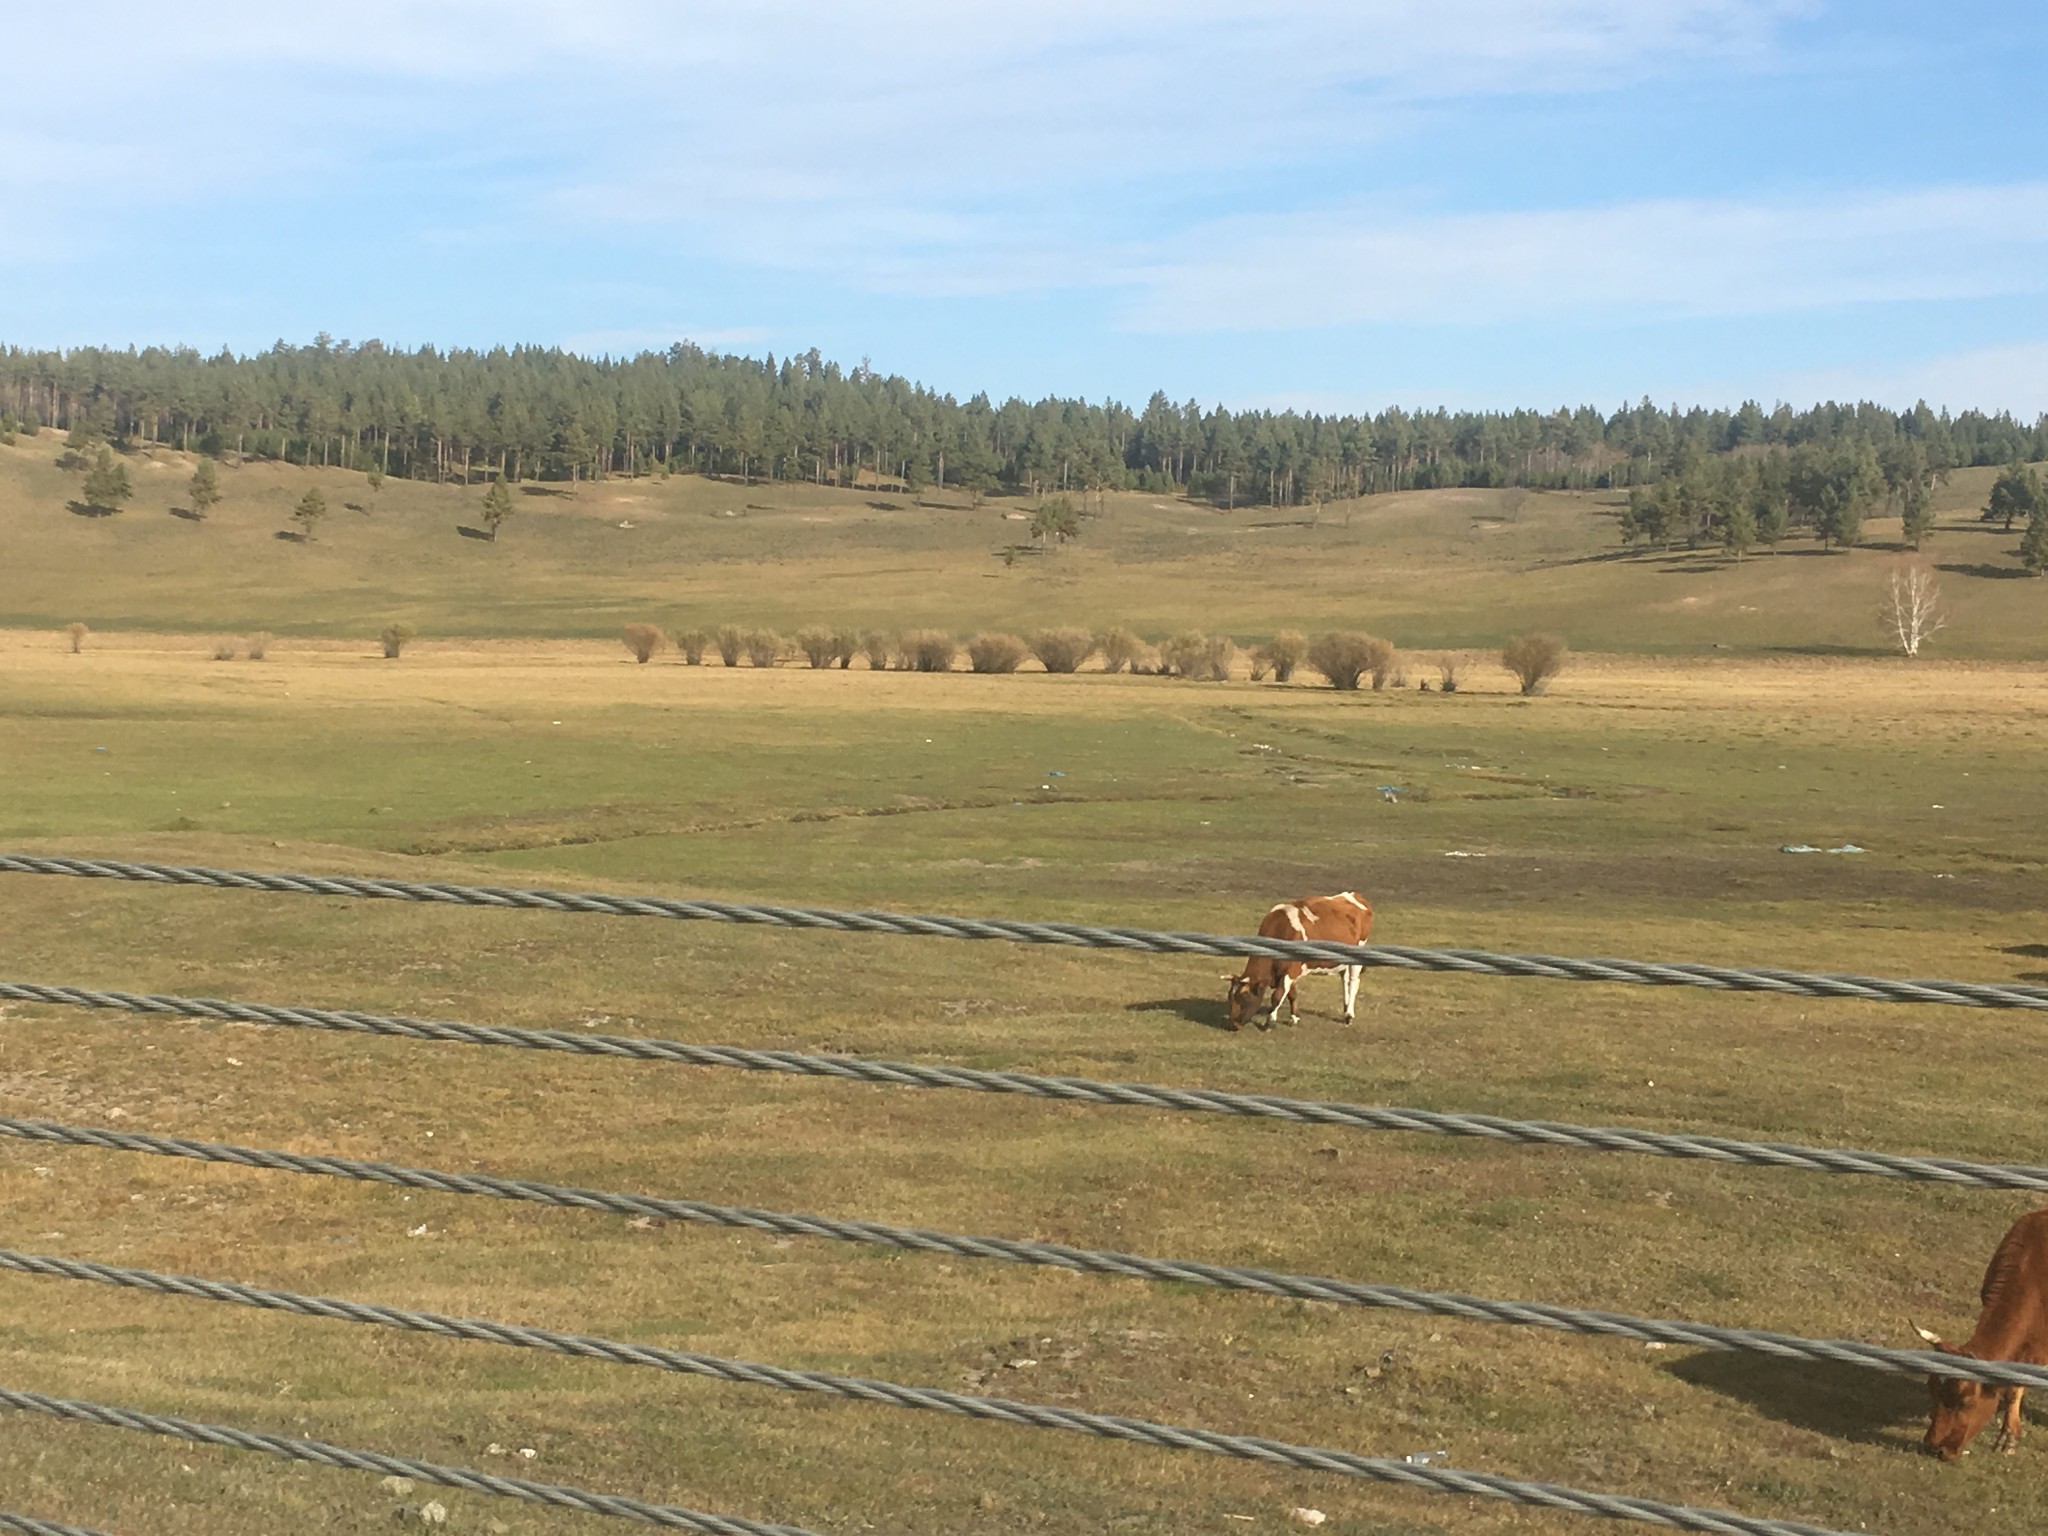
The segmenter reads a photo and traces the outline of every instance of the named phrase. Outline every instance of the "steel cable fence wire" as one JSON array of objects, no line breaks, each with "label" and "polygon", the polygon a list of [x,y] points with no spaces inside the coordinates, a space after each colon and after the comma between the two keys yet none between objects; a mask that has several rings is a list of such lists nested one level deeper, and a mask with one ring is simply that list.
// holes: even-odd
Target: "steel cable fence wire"
[{"label": "steel cable fence wire", "polygon": [[711,1536],[818,1536],[807,1529],[651,1503],[638,1499],[334,1445],[148,1413],[138,1410],[0,1387],[0,1407],[62,1420],[163,1435],[194,1444],[269,1454],[288,1460],[350,1470],[374,1472],[438,1486],[505,1497],[576,1512],[627,1518],[671,1529],[694,1531]]},{"label": "steel cable fence wire", "polygon": [[0,1532],[19,1533],[19,1536],[107,1536],[104,1532],[95,1529],[42,1519],[12,1512],[0,1511]]},{"label": "steel cable fence wire", "polygon": [[[0,1134],[33,1141],[166,1155],[266,1170],[327,1176],[437,1193],[484,1196],[641,1218],[654,1218],[785,1236],[822,1238],[1156,1282],[1179,1282],[1287,1299],[1396,1310],[1482,1322],[1850,1365],[1904,1376],[1931,1375],[2048,1389],[2048,1368],[1774,1332],[1476,1296],[1070,1246],[582,1188],[45,1122],[0,1118]],[[0,1268],[225,1299],[203,1289],[211,1282],[0,1250]]]},{"label": "steel cable fence wire", "polygon": [[390,899],[423,903],[712,921],[832,931],[930,936],[1229,958],[1258,957],[1411,970],[1703,988],[1829,998],[2048,1010],[2048,986],[1891,978],[1712,965],[1369,944],[1360,946],[1063,923],[891,913],[400,880],[215,869],[206,867],[0,853],[0,873],[58,875],[293,894]]},{"label": "steel cable fence wire", "polygon": [[[1809,1524],[1589,1491],[1489,1474],[1113,1415],[723,1359],[622,1346],[644,1357],[627,1361],[727,1381],[948,1414],[979,1421],[1063,1431],[1176,1451],[1196,1451],[1270,1465],[1707,1533],[1713,1536],[1847,1536]],[[594,1513],[619,1515],[677,1528],[735,1536],[812,1536],[795,1528],[765,1525],[424,1462],[0,1387],[0,1406],[67,1420],[172,1436],[193,1443],[264,1452],[297,1461],[376,1472]],[[611,1342],[557,1335],[562,1342],[599,1345]],[[541,1330],[507,1330],[532,1334],[538,1348]]]},{"label": "steel cable fence wire", "polygon": [[717,1045],[566,1030],[536,1030],[335,1010],[0,981],[0,1000],[280,1026],[428,1041],[505,1047],[847,1080],[902,1087],[959,1089],[1053,1100],[1270,1119],[1350,1129],[1436,1134],[1479,1139],[1975,1187],[2048,1192],[2048,1167],[1743,1140],[1708,1135],[1513,1119],[1504,1117],[1081,1078]]}]

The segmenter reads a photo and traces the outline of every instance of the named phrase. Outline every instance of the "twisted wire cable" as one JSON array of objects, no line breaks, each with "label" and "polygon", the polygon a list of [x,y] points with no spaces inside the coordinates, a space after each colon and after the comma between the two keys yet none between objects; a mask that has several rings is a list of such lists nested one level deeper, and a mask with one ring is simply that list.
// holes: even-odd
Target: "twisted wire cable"
[{"label": "twisted wire cable", "polygon": [[544,1050],[563,1054],[646,1060],[923,1088],[950,1088],[1073,1102],[1238,1116],[1356,1129],[1445,1135],[1489,1140],[1996,1189],[2048,1191],[2048,1167],[1742,1140],[1698,1134],[1597,1126],[1190,1088],[716,1045],[563,1030],[535,1030],[334,1010],[0,981],[0,1000],[272,1025],[438,1042]]},{"label": "twisted wire cable", "polygon": [[[338,1446],[320,1441],[297,1439],[0,1387],[0,1406],[53,1418],[168,1436],[191,1443],[267,1454],[293,1461],[408,1478],[418,1482],[511,1498],[577,1512],[621,1517],[671,1529],[700,1532],[710,1536],[817,1536],[801,1528],[654,1504],[637,1499]],[[37,1530],[68,1531],[73,1528],[36,1526]]]},{"label": "twisted wire cable", "polygon": [[1409,947],[1380,944],[1356,945],[1057,923],[890,913],[368,878],[227,870],[123,861],[0,854],[0,873],[46,874],[283,893],[401,900],[410,902],[709,921],[860,933],[886,933],[1229,958],[1260,957],[1325,964],[1772,993],[1828,998],[2048,1010],[2048,987],[1805,973],[1778,969]]},{"label": "twisted wire cable", "polygon": [[[1290,1299],[1399,1310],[1466,1320],[1845,1364],[1906,1376],[1933,1375],[2048,1389],[2048,1367],[1985,1361],[1933,1351],[1893,1349],[1852,1340],[1813,1339],[1780,1333],[1379,1284],[1029,1241],[583,1188],[34,1121],[0,1119],[0,1134],[44,1142],[143,1152],[270,1170],[328,1176],[438,1193],[472,1195],[796,1237],[820,1238],[1158,1282],[1179,1282]],[[0,1268],[262,1305],[248,1297],[285,1295],[0,1249]],[[295,1297],[287,1310],[306,1310],[306,1299]]]},{"label": "twisted wire cable", "polygon": [[[591,1345],[631,1351],[630,1362],[745,1384],[944,1413],[988,1422],[1065,1431],[1170,1450],[1202,1452],[1279,1466],[1726,1536],[1845,1536],[1810,1524],[1686,1506],[1323,1448],[1045,1405],[646,1348],[533,1330],[505,1330],[531,1336],[527,1339],[498,1338],[595,1358]],[[799,1532],[510,1478],[102,1405],[0,1388],[0,1405],[66,1419],[171,1436],[192,1442],[267,1453],[300,1461],[379,1472],[596,1513],[622,1515],[678,1528],[755,1536],[805,1536]],[[504,1328],[424,1314],[396,1314],[466,1327]]]},{"label": "twisted wire cable", "polygon": [[45,1520],[12,1512],[0,1511],[0,1531],[18,1533],[22,1536],[106,1536],[106,1533],[94,1529]]}]

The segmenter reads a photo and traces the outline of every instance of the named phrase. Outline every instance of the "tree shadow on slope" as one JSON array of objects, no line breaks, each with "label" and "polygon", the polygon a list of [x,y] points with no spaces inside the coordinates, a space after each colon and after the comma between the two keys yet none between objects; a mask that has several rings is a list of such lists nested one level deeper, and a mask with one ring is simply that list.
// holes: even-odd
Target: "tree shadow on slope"
[{"label": "tree shadow on slope", "polygon": [[2017,578],[2036,579],[2033,573],[2019,566],[2003,566],[1984,563],[1965,563],[1955,562],[1938,564],[1935,569],[1941,573],[1996,580]]}]

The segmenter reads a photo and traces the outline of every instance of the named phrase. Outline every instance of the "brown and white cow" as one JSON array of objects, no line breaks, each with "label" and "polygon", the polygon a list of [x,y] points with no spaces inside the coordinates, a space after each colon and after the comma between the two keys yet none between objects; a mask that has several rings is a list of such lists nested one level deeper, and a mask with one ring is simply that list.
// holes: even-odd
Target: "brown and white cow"
[{"label": "brown and white cow", "polygon": [[[2048,1208],[2024,1215],[2010,1227],[1991,1258],[1981,1289],[1982,1310],[1972,1337],[1960,1345],[1947,1344],[1931,1331],[1915,1326],[1919,1338],[1945,1353],[1986,1360],[2048,1365]],[[1954,1461],[1986,1426],[1995,1410],[2003,1414],[1997,1450],[2015,1452],[2020,1438],[2023,1389],[1935,1376],[1928,1378],[1933,1409],[1923,1448],[1945,1461]]]},{"label": "brown and white cow", "polygon": [[[1290,1022],[1299,1022],[1294,998],[1299,980],[1305,973],[1339,973],[1343,991],[1343,1023],[1352,1023],[1362,966],[1292,962],[1256,957],[1248,959],[1241,974],[1228,977],[1229,1029],[1240,1030],[1247,1020],[1255,1020],[1263,1031],[1277,1023],[1283,1006],[1288,1010]],[[1257,929],[1260,937],[1363,945],[1369,939],[1374,915],[1369,904],[1352,891],[1329,896],[1303,898],[1272,907]]]}]

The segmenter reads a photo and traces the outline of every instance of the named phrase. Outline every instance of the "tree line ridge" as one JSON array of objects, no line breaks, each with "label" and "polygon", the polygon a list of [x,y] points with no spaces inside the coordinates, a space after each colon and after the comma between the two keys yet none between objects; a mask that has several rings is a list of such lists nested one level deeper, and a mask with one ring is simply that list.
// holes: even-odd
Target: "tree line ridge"
[{"label": "tree line ridge", "polygon": [[1388,409],[1372,415],[1208,408],[1156,392],[1143,408],[1066,398],[961,399],[860,364],[848,370],[812,351],[778,360],[719,353],[687,343],[618,359],[529,346],[445,350],[337,342],[324,333],[302,346],[280,341],[262,353],[205,355],[189,347],[34,349],[0,346],[0,430],[53,428],[113,439],[464,483],[476,478],[574,480],[667,471],[962,491],[976,498],[1000,486],[1039,493],[1133,489],[1239,504],[1295,505],[1388,491],[1455,487],[1626,488],[1698,476],[1698,465],[1803,449],[1862,478],[1907,458],[1925,472],[2048,458],[2048,415],[2028,426],[2006,412],[1895,410],[1869,402],[1722,408],[1634,405],[1498,411]]}]

